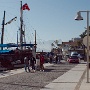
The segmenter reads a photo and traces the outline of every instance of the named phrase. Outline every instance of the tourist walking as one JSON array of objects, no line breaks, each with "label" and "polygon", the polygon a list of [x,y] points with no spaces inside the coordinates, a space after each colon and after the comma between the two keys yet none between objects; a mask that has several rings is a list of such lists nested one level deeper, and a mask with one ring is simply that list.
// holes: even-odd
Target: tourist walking
[{"label": "tourist walking", "polygon": [[50,55],[50,63],[52,63],[52,55]]},{"label": "tourist walking", "polygon": [[56,65],[58,62],[58,55],[56,55]]},{"label": "tourist walking", "polygon": [[30,60],[32,69],[35,73],[35,68],[36,60],[34,56],[32,55],[31,59]]},{"label": "tourist walking", "polygon": [[40,71],[44,71],[44,64],[43,66],[44,62],[44,57],[41,53],[40,58]]},{"label": "tourist walking", "polygon": [[24,60],[25,68],[26,73],[27,71],[27,69],[29,73],[30,71],[30,62],[28,56],[25,56]]}]

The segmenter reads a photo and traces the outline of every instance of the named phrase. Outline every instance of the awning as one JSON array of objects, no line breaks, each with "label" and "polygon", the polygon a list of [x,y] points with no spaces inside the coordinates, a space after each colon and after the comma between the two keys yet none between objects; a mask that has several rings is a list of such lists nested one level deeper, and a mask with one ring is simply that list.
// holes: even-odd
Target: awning
[{"label": "awning", "polygon": [[[13,44],[0,44],[0,47],[21,47],[19,46],[21,45]],[[21,46],[28,46],[32,47],[36,44],[22,44]]]}]

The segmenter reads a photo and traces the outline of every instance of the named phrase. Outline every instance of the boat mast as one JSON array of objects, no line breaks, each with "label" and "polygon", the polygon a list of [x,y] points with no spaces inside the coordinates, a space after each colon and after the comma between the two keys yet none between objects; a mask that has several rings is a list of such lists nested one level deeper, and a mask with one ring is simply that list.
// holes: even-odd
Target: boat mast
[{"label": "boat mast", "polygon": [[[24,44],[26,44],[25,32],[25,23],[24,25],[24,29],[23,34],[24,40]],[[26,49],[26,46],[23,48]]]},{"label": "boat mast", "polygon": [[20,40],[21,50],[24,48],[22,47],[23,41],[23,36],[22,38],[23,34],[22,36],[23,28],[23,13],[22,6],[22,2],[21,0],[21,4],[20,13]]},{"label": "boat mast", "polygon": [[[5,10],[4,13],[2,24],[2,29],[1,40],[1,44],[3,44],[4,33],[4,29],[5,21]],[[3,47],[1,47],[1,50],[3,50]]]},{"label": "boat mast", "polygon": [[17,32],[17,46],[18,44],[18,30]]},{"label": "boat mast", "polygon": [[24,29],[23,33],[24,37],[24,44],[26,44],[25,32],[25,26],[24,24]]},{"label": "boat mast", "polygon": [[36,51],[36,29],[35,31],[35,53]]}]

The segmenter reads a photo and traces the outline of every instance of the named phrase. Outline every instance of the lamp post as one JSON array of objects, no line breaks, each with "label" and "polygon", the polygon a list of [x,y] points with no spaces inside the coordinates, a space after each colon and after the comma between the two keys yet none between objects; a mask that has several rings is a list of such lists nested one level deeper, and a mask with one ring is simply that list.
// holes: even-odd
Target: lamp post
[{"label": "lamp post", "polygon": [[80,11],[78,12],[77,13],[77,17],[76,15],[75,20],[83,20],[83,17],[81,16],[81,12],[86,12],[87,14],[87,83],[89,83],[89,13],[90,11]]}]

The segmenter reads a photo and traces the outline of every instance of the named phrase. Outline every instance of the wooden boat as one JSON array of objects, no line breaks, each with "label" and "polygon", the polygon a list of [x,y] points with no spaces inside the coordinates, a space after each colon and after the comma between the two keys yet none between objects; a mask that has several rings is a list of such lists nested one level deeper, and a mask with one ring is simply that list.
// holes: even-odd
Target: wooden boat
[{"label": "wooden boat", "polygon": [[[21,17],[20,22],[21,23],[20,30],[20,42],[18,45],[18,34],[17,37],[17,44],[13,44],[11,43],[7,44],[3,44],[4,31],[5,19],[5,10],[4,13],[2,25],[2,30],[1,41],[0,48],[1,46],[0,55],[0,62],[3,68],[4,67],[5,67],[9,69],[12,69],[16,66],[14,65],[19,65],[24,64],[24,57],[27,55],[29,58],[32,54],[32,52],[31,48],[35,46],[35,47],[36,48],[36,41],[35,39],[35,44],[26,44],[24,40],[24,44],[23,41],[23,36],[22,38],[23,34],[23,20],[22,16],[23,18],[22,13],[23,13],[22,6],[22,2],[21,0],[20,14],[21,12],[20,16],[21,14],[20,19]],[[2,49],[5,47],[10,48],[10,47],[14,47],[17,49],[13,50],[6,50]],[[13,22],[12,21],[16,19],[16,17],[12,19],[6,24]],[[35,51],[37,50],[35,49]],[[23,49],[24,48],[26,49]]]}]

